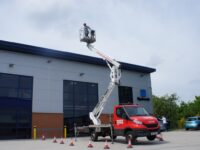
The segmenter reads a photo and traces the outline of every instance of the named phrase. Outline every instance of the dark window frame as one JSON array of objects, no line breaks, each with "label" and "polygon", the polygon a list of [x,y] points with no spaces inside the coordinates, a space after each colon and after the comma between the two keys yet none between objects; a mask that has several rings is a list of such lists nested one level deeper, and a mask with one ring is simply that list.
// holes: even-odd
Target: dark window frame
[{"label": "dark window frame", "polygon": [[120,105],[127,104],[133,104],[134,101],[133,96],[133,91],[132,87],[128,86],[118,86],[118,90],[119,102]]}]

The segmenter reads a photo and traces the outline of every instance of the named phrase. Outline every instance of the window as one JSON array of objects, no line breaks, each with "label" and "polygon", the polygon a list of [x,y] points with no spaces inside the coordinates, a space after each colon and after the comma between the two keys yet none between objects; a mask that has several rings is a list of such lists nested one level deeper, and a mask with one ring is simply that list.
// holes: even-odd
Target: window
[{"label": "window", "polygon": [[116,113],[117,111],[117,116],[121,118],[125,118],[124,117],[126,114],[123,108],[117,108]]},{"label": "window", "polygon": [[119,104],[133,104],[133,100],[132,87],[123,86],[119,86],[118,88],[119,98]]},{"label": "window", "polygon": [[31,136],[31,132],[32,112],[32,95],[33,81],[33,77],[17,75],[0,73],[0,139],[15,138],[30,138]]},{"label": "window", "polygon": [[0,73],[0,97],[15,98],[20,98],[28,100],[31,100],[32,98],[32,93],[33,79],[32,77],[24,76],[17,75],[7,74]]},{"label": "window", "polygon": [[67,125],[68,131],[70,135],[70,133],[72,134],[73,133],[74,125],[75,124],[79,126],[85,125],[89,125],[90,122],[89,117],[89,112],[93,110],[98,101],[98,84],[94,83],[83,82],[66,80],[63,83],[63,96],[64,124]]},{"label": "window", "polygon": [[19,76],[15,75],[7,74],[0,73],[0,88],[5,88],[14,89],[15,87],[15,89],[19,87]]},{"label": "window", "polygon": [[129,116],[149,116],[149,113],[142,107],[128,106],[126,106],[124,107]]}]

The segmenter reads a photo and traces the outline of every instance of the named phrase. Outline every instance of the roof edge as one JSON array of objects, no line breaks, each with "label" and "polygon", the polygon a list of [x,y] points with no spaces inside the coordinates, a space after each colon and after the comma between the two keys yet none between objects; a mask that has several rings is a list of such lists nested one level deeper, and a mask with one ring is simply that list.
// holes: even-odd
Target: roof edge
[{"label": "roof edge", "polygon": [[[80,62],[97,65],[104,66],[106,66],[106,62],[102,59],[100,58],[83,55],[69,52],[56,50],[52,49],[35,46],[24,44],[6,41],[0,40],[0,50],[5,50],[15,52],[17,52],[29,54],[43,56],[49,57],[66,60]],[[156,69],[132,64],[121,62],[121,68],[125,70],[135,71],[145,73],[152,73],[156,71]]]}]

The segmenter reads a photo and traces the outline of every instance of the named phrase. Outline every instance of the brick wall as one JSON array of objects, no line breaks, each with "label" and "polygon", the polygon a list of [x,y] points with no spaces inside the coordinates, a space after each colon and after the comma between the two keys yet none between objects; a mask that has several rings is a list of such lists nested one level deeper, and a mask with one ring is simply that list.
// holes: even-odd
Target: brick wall
[{"label": "brick wall", "polygon": [[[57,113],[33,113],[32,116],[32,127],[36,126],[37,132],[37,138],[41,138],[43,134],[47,138],[53,138],[55,136],[61,138],[59,137],[63,137],[63,114]],[[32,138],[33,136],[33,129],[32,131]]]}]

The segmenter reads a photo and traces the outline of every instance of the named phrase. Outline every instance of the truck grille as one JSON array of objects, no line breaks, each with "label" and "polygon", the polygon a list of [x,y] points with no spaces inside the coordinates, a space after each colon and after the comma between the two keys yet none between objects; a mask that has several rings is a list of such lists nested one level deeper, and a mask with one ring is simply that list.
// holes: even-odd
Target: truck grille
[{"label": "truck grille", "polygon": [[150,128],[154,128],[158,126],[158,124],[143,124],[147,127]]}]

